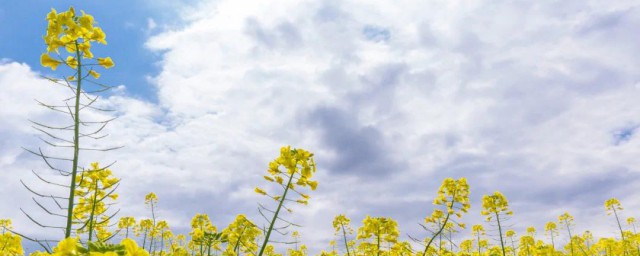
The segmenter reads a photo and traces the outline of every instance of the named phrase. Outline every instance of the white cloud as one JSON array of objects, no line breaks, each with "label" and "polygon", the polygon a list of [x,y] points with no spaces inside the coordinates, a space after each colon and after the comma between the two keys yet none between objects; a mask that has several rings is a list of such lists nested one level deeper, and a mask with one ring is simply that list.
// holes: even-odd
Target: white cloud
[{"label": "white cloud", "polygon": [[[158,90],[158,105],[115,94],[100,103],[115,109],[120,117],[107,129],[111,135],[109,143],[126,147],[104,155],[88,154],[86,159],[118,159],[114,172],[122,178],[123,213],[141,216],[143,195],[153,190],[159,194],[162,212],[177,227],[185,228],[195,212],[209,212],[218,227],[226,225],[236,214],[244,212],[260,223],[254,202],[264,200],[250,193],[253,187],[266,184],[260,180],[268,162],[277,155],[279,146],[289,144],[316,152],[320,188],[312,194],[311,206],[296,211],[291,217],[303,226],[301,234],[314,251],[327,247],[331,234],[331,218],[345,212],[358,224],[365,214],[392,216],[400,221],[402,233],[421,234],[417,225],[431,210],[430,202],[442,178],[468,176],[473,194],[472,211],[465,220],[478,223],[481,194],[501,189],[511,201],[514,209],[513,226],[519,230],[532,224],[539,228],[566,210],[574,214],[580,230],[588,227],[598,235],[611,235],[612,226],[607,224],[601,203],[609,197],[618,197],[633,216],[635,189],[640,181],[637,135],[640,62],[633,55],[640,50],[631,33],[640,23],[637,6],[620,2],[568,1],[559,6],[550,2],[518,3],[407,0],[399,2],[373,1],[365,3],[354,1],[261,1],[253,4],[242,1],[204,1],[180,17],[189,22],[181,28],[163,32],[147,41],[149,50],[162,52],[161,71],[153,80]],[[3,137],[16,137],[20,143],[32,143],[25,134],[33,134],[23,123],[25,117],[43,115],[32,102],[2,93],[0,99],[24,107],[0,110],[0,117],[9,124]],[[30,92],[48,94],[32,87],[40,82],[26,66],[13,63],[0,65],[0,84],[21,84]],[[2,162],[14,172],[29,165],[16,162],[14,148],[2,147]],[[17,210],[0,213],[15,217]],[[629,136],[620,139],[621,131]]]}]

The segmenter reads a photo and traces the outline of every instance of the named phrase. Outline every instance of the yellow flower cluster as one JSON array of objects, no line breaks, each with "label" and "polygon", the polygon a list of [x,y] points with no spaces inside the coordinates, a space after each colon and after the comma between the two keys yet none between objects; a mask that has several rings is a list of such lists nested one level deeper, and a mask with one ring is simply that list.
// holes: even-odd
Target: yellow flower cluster
[{"label": "yellow flower cluster", "polygon": [[11,228],[11,219],[0,219],[0,228],[2,231],[0,234],[0,255],[23,255],[24,253],[23,248],[21,242],[21,237],[6,231]]},{"label": "yellow flower cluster", "polygon": [[558,217],[558,221],[559,223],[568,227],[570,227],[571,226],[574,219],[568,212],[566,212],[564,213]]},{"label": "yellow flower cluster", "polygon": [[353,229],[349,226],[350,222],[350,218],[349,220],[345,215],[338,215],[334,218],[333,222],[333,226],[335,230],[336,235],[337,234],[342,230],[346,233],[351,234],[353,233]]},{"label": "yellow flower cluster", "polygon": [[[280,148],[280,156],[269,163],[268,175],[263,177],[268,181],[279,184],[297,192],[296,186],[304,187],[308,187],[312,190],[317,189],[318,182],[311,180],[312,176],[316,171],[316,166],[313,158],[313,154],[308,151],[301,149],[292,149],[288,146]],[[260,188],[255,188],[255,192],[259,194],[268,196],[279,202],[283,198],[279,195],[273,196],[268,194],[267,192]],[[295,201],[301,204],[308,204],[309,196],[303,193],[298,192],[302,198]],[[280,167],[284,167],[285,170],[280,170]]]},{"label": "yellow flower cluster", "polygon": [[125,238],[128,238],[129,234],[129,229],[133,228],[136,224],[134,217],[121,217],[118,223],[118,229],[121,230],[125,229]]},{"label": "yellow flower cluster", "polygon": [[306,246],[304,245],[303,245],[298,249],[288,249],[287,252],[287,256],[306,256],[307,254],[307,250],[308,250]]},{"label": "yellow flower cluster", "polygon": [[[469,186],[465,178],[461,178],[457,180],[450,178],[446,178],[442,183],[437,193],[439,193],[432,203],[437,206],[443,206],[445,210],[435,209],[432,214],[424,219],[427,224],[434,224],[437,226],[446,225],[451,215],[455,215],[457,218],[461,218],[463,213],[467,213],[470,207],[469,192],[470,194]],[[464,223],[456,222],[460,228],[465,228]],[[436,230],[442,228],[436,226]]]},{"label": "yellow flower cluster", "polygon": [[623,210],[621,203],[615,198],[611,198],[611,199],[606,200],[604,205],[608,215],[610,215],[615,212],[618,211]]},{"label": "yellow flower cluster", "polygon": [[[47,31],[44,40],[47,46],[47,53],[41,54],[41,64],[54,70],[61,64],[64,63],[72,69],[77,69],[81,58],[93,59],[94,57],[91,51],[91,42],[106,44],[106,36],[100,27],[94,26],[94,18],[83,11],[81,16],[77,16],[75,11],[72,7],[67,11],[59,13],[54,9],[48,14],[46,19],[48,22]],[[61,56],[57,59],[53,58],[48,54],[54,51],[59,54],[59,47],[64,47],[68,53],[73,54],[63,60]],[[97,58],[97,64],[110,69],[114,64],[110,57],[105,58]],[[96,78],[101,75],[92,69],[89,74]]]},{"label": "yellow flower cluster", "polygon": [[396,242],[399,235],[398,226],[396,221],[391,218],[379,217],[371,217],[367,215],[363,221],[363,225],[358,231],[357,239],[367,239],[373,237],[379,238],[387,242]]},{"label": "yellow flower cluster", "polygon": [[158,198],[156,194],[152,192],[150,193],[148,193],[145,197],[145,204],[148,206],[152,206],[158,203]]},{"label": "yellow flower cluster", "polygon": [[83,226],[76,231],[79,234],[90,232],[89,228],[95,231],[99,241],[103,241],[112,235],[108,230],[109,218],[106,214],[107,208],[106,199],[116,200],[119,196],[113,192],[114,186],[120,181],[113,176],[112,170],[105,168],[101,168],[97,162],[93,162],[89,170],[84,170],[76,179],[77,186],[74,194],[79,197],[77,205],[73,208],[73,215],[75,222]]},{"label": "yellow flower cluster", "polygon": [[482,205],[483,209],[481,212],[482,215],[487,216],[487,221],[490,221],[495,215],[504,214],[508,215],[512,215],[513,213],[509,208],[508,202],[506,198],[503,194],[497,191],[492,195],[484,195],[482,199]]},{"label": "yellow flower cluster", "polygon": [[198,251],[202,252],[207,249],[212,247],[217,250],[221,249],[219,243],[212,243],[207,239],[206,234],[211,234],[217,232],[217,228],[211,222],[207,214],[196,214],[191,221],[191,225],[192,229],[189,235],[191,236],[191,240],[189,243],[190,247]]},{"label": "yellow flower cluster", "polygon": [[249,254],[258,250],[257,239],[262,233],[261,229],[259,228],[253,223],[247,219],[245,215],[239,213],[235,219],[229,226],[222,230],[222,236],[226,238],[227,242],[226,252],[229,253],[240,251]]},{"label": "yellow flower cluster", "polygon": [[379,217],[371,217],[367,215],[363,221],[363,226],[358,229],[357,238],[363,240],[358,247],[358,250],[365,252],[366,255],[375,255],[382,252],[382,246],[381,242],[396,243],[398,239],[399,235],[398,225],[396,221],[391,218]]},{"label": "yellow flower cluster", "polygon": [[118,252],[114,251],[106,251],[102,252],[94,251],[89,252],[80,242],[78,238],[69,237],[60,241],[56,247],[55,246],[52,253],[40,252],[39,251],[31,254],[31,256],[69,256],[78,255],[101,256],[149,256],[149,253],[142,248],[138,247],[137,243],[132,239],[123,239],[120,243],[120,247],[124,249],[124,250]]}]

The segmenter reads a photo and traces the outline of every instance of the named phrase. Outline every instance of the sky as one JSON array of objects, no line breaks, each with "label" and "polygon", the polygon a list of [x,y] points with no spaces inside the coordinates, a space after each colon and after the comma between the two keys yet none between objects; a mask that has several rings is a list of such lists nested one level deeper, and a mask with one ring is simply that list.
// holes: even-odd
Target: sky
[{"label": "sky", "polygon": [[[44,216],[20,181],[52,193],[61,192],[39,182],[31,170],[56,179],[41,160],[22,149],[42,149],[61,154],[37,139],[43,135],[32,128],[29,119],[56,124],[67,120],[37,105],[34,99],[56,103],[70,94],[40,77],[66,77],[64,70],[52,71],[40,66],[39,56],[47,50],[42,39],[46,26],[45,16],[53,6],[60,12],[71,6],[93,15],[107,35],[108,45],[95,46],[94,55],[112,57],[117,66],[103,71],[100,81],[117,87],[102,97],[98,104],[116,111],[110,114],[87,113],[89,118],[119,117],[104,128],[109,137],[89,145],[125,146],[115,151],[82,153],[80,166],[97,161],[105,164],[117,161],[110,169],[122,180],[118,189],[120,216],[150,217],[143,196],[154,191],[159,197],[157,216],[178,232],[188,232],[191,216],[207,212],[218,229],[226,226],[239,214],[245,214],[260,226],[266,224],[256,209],[270,201],[252,191],[257,186],[276,192],[263,178],[269,162],[278,156],[281,145],[313,151],[317,165],[318,190],[310,192],[309,206],[292,206],[293,214],[285,216],[303,226],[297,229],[312,253],[327,248],[333,238],[332,217],[345,213],[357,229],[365,215],[391,217],[398,221],[403,239],[428,235],[419,225],[433,209],[432,203],[442,179],[466,177],[471,188],[471,209],[462,222],[488,225],[480,214],[482,196],[499,190],[506,196],[515,215],[506,224],[521,235],[529,225],[536,227],[542,240],[544,225],[566,211],[574,215],[578,233],[589,229],[597,236],[616,236],[615,221],[604,212],[604,201],[615,196],[622,202],[624,218],[639,215],[640,143],[637,134],[640,123],[640,42],[636,32],[640,24],[640,4],[635,1],[445,1],[441,0],[359,1],[240,1],[234,0],[150,1],[77,1],[9,0],[0,5],[0,107],[0,218],[11,218],[17,231],[34,236],[44,231],[26,218],[20,208],[53,225],[61,220]],[[468,229],[457,235],[461,239],[472,232]]]}]

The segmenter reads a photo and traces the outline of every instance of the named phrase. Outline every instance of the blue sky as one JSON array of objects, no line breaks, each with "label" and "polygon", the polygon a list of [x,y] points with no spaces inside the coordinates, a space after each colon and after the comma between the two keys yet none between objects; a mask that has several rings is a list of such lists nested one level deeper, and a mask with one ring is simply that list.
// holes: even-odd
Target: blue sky
[{"label": "blue sky", "polygon": [[[366,215],[394,217],[399,222],[402,234],[425,235],[417,224],[433,210],[431,203],[443,178],[467,177],[471,187],[472,208],[463,220],[469,224],[484,223],[480,213],[481,196],[499,190],[509,198],[514,214],[509,225],[521,235],[527,226],[542,227],[567,210],[576,217],[576,233],[589,229],[597,236],[614,236],[616,228],[602,206],[606,199],[617,196],[625,208],[624,217],[638,216],[637,188],[640,184],[640,140],[636,134],[640,118],[640,66],[637,30],[640,25],[640,5],[623,1],[546,1],[524,2],[502,1],[329,1],[201,1],[181,2],[136,1],[130,3],[107,1],[57,1],[55,8],[63,11],[70,5],[91,13],[107,34],[108,46],[96,46],[95,54],[112,56],[117,66],[103,72],[102,82],[125,87],[103,97],[99,105],[115,109],[116,120],[104,131],[111,135],[99,145],[126,147],[109,153],[85,152],[80,164],[117,162],[111,170],[124,181],[119,189],[122,216],[147,217],[143,196],[153,190],[160,197],[159,216],[180,232],[187,231],[190,218],[197,213],[208,213],[219,228],[225,226],[241,212],[262,225],[256,204],[265,200],[253,192],[254,186],[267,186],[261,178],[269,161],[276,157],[283,144],[308,149],[316,154],[318,187],[307,207],[296,207],[290,218],[304,226],[299,230],[313,253],[327,247],[334,234],[330,222],[336,214],[347,214],[356,227]],[[0,105],[0,121],[0,179],[6,181],[0,196],[0,217],[13,218],[16,228],[32,235],[41,232],[21,214],[18,207],[31,211],[38,210],[18,181],[36,182],[29,170],[43,170],[43,163],[20,148],[43,146],[27,120],[65,121],[36,106],[34,98],[55,102],[68,95],[37,77],[41,75],[64,75],[40,67],[46,13],[52,8],[50,1],[14,1],[0,7]],[[471,231],[465,229],[456,239],[467,237]],[[89,118],[106,117],[89,112]],[[52,193],[61,192],[42,187]]]},{"label": "blue sky", "polygon": [[108,35],[108,46],[94,47],[96,54],[107,55],[119,60],[117,69],[111,71],[112,75],[105,78],[104,82],[108,84],[122,84],[126,82],[128,91],[131,95],[152,101],[156,100],[153,87],[145,77],[154,75],[158,70],[159,54],[149,51],[144,47],[144,43],[154,31],[148,27],[151,22],[156,22],[166,26],[180,26],[180,21],[175,19],[178,9],[173,7],[194,1],[170,1],[174,3],[154,3],[154,1],[93,1],[89,2],[73,1],[26,1],[8,0],[0,8],[0,22],[7,25],[0,27],[0,37],[5,39],[0,42],[0,50],[5,58],[15,61],[28,64],[35,70],[43,73],[48,71],[39,65],[40,54],[46,49],[42,37],[46,28],[46,23],[42,14],[47,13],[53,8],[60,12],[66,10],[73,5],[78,11],[83,10],[95,16],[102,17],[98,23],[105,31],[119,31]]}]

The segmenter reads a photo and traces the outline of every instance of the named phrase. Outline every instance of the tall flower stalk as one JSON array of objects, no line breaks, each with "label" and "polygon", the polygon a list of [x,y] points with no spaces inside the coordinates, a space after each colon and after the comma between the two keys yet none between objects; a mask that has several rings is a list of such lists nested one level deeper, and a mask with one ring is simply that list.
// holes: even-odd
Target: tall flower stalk
[{"label": "tall flower stalk", "polygon": [[570,256],[574,256],[574,246],[573,239],[574,241],[571,231],[571,227],[573,226],[573,222],[574,218],[567,212],[564,213],[558,217],[558,223],[566,227],[569,237],[569,245],[568,245],[570,249]]},{"label": "tall flower stalk", "polygon": [[499,238],[503,256],[506,256],[506,252],[503,231],[502,232],[503,223],[501,223],[501,219],[504,223],[504,219],[509,215],[512,215],[513,213],[509,208],[508,202],[505,196],[501,192],[496,191],[493,195],[484,195],[482,202],[483,209],[481,212],[482,215],[486,216],[486,220],[489,221],[495,220],[498,228],[499,234]]},{"label": "tall flower stalk", "polygon": [[[425,256],[429,250],[431,245],[437,237],[440,237],[450,221],[454,221],[450,217],[455,216],[460,219],[463,213],[466,213],[470,207],[469,194],[469,186],[465,178],[461,178],[457,180],[450,178],[446,178],[443,182],[438,191],[438,195],[434,200],[433,204],[444,209],[435,209],[431,216],[425,218],[425,223],[428,225],[433,225],[436,230],[428,240],[422,255]],[[464,229],[465,225],[460,222],[456,222],[460,228]]]},{"label": "tall flower stalk", "polygon": [[[73,122],[70,126],[57,127],[35,122],[35,128],[45,134],[47,139],[42,139],[49,145],[56,148],[65,148],[72,149],[72,158],[53,157],[44,153],[41,149],[28,151],[41,157],[49,167],[64,176],[70,176],[68,188],[68,197],[42,196],[43,197],[53,199],[59,206],[58,199],[67,200],[66,215],[66,225],[63,227],[65,238],[72,235],[74,210],[76,203],[77,180],[80,169],[80,153],[84,150],[108,151],[116,148],[86,148],[81,146],[80,139],[85,138],[99,139],[103,137],[99,133],[110,120],[89,122],[81,118],[81,112],[85,109],[90,109],[94,111],[106,111],[92,106],[97,100],[97,96],[90,94],[106,91],[112,87],[95,82],[100,76],[94,67],[112,68],[114,64],[110,57],[96,59],[91,51],[92,43],[106,44],[106,36],[100,27],[95,26],[94,17],[82,11],[79,16],[72,7],[67,11],[59,13],[54,9],[45,17],[48,23],[44,40],[47,47],[47,52],[41,55],[40,61],[44,67],[48,67],[55,71],[61,64],[72,70],[71,75],[62,79],[46,78],[50,81],[68,88],[73,92],[73,96],[64,101],[65,105],[54,105],[38,102],[43,106],[55,111],[69,115]],[[60,168],[53,165],[53,160],[66,161],[70,162],[71,166]],[[98,87],[93,91],[85,91],[86,81]],[[71,139],[65,138],[57,133],[67,131],[72,131]],[[85,131],[80,127],[95,125],[100,126],[92,131]],[[48,180],[40,179],[49,184],[57,184]],[[40,196],[40,194],[27,187],[33,193]],[[60,47],[64,48],[65,54],[60,51]]]},{"label": "tall flower stalk", "polygon": [[353,229],[349,226],[351,220],[344,215],[338,215],[334,218],[333,222],[333,226],[335,230],[336,236],[342,230],[342,234],[343,240],[347,254],[347,256],[351,256],[351,253],[349,247],[349,243],[347,240],[347,233],[351,234],[353,233]]},{"label": "tall flower stalk", "polygon": [[[276,195],[271,195],[261,188],[255,188],[256,193],[267,196],[279,202],[273,214],[263,242],[259,252],[257,256],[262,256],[266,249],[275,224],[279,218],[279,215],[282,208],[290,209],[285,206],[285,201],[292,201],[297,203],[306,205],[310,197],[303,193],[299,192],[297,187],[303,188],[308,187],[312,190],[316,189],[318,182],[310,179],[316,170],[315,163],[313,159],[313,154],[303,149],[292,149],[289,145],[280,149],[280,156],[269,163],[268,175],[264,176],[266,180],[277,184],[283,188],[282,194]],[[293,200],[287,197],[290,191],[297,193],[301,199]],[[283,166],[284,170],[279,169]]]},{"label": "tall flower stalk", "polygon": [[615,198],[612,198],[605,201],[605,207],[607,214],[608,215],[609,215],[613,214],[616,220],[616,223],[619,229],[622,241],[622,246],[624,251],[624,255],[627,255],[627,243],[625,239],[625,235],[621,225],[619,215],[618,217],[618,212],[623,210],[623,209],[620,202]]}]

